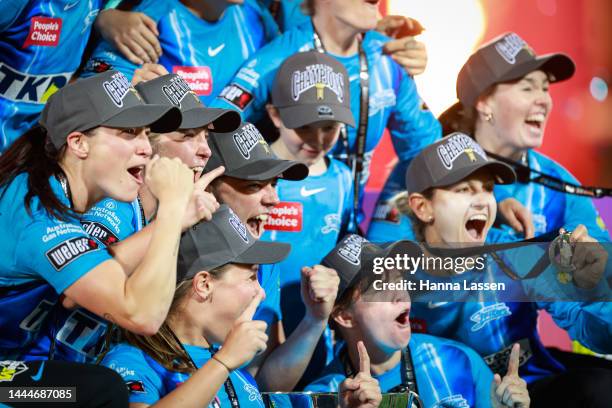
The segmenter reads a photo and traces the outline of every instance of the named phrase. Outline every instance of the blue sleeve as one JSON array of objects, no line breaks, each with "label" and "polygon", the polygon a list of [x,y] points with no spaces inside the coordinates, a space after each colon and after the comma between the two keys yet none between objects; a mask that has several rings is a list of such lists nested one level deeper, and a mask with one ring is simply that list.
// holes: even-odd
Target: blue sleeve
[{"label": "blue sleeve", "polygon": [[119,344],[109,351],[103,360],[101,364],[116,371],[122,378],[128,387],[130,403],[143,403],[151,405],[160,400],[164,395],[164,389],[162,380],[159,376],[150,366],[145,359],[141,351],[131,346],[123,344]]},{"label": "blue sleeve", "polygon": [[111,255],[86,234],[80,224],[63,222],[53,218],[40,215],[15,239],[22,244],[17,246],[16,257],[26,269],[39,276],[46,281],[60,294],[68,287],[84,275],[105,261],[112,259]]},{"label": "blue sleeve", "polygon": [[607,354],[612,353],[612,303],[608,302],[594,302],[590,303],[570,302],[559,302],[543,303],[538,303],[538,307],[542,308],[549,312],[557,325],[567,331],[572,339],[577,340],[585,346],[597,352]]},{"label": "blue sleeve", "polygon": [[473,382],[475,386],[476,398],[476,408],[492,407],[491,398],[491,384],[493,380],[493,374],[490,368],[486,364],[481,356],[472,349],[468,347],[463,347],[464,352],[466,353],[470,361],[473,377]]},{"label": "blue sleeve", "polygon": [[300,31],[292,30],[263,47],[248,60],[242,66],[236,75],[231,81],[211,103],[211,107],[239,110],[243,119],[250,122],[258,122],[266,113],[265,105],[269,100],[277,71],[284,60],[300,50],[295,38],[300,36]]},{"label": "blue sleeve", "polygon": [[[135,70],[142,67],[131,62],[118,50],[105,40],[101,39],[95,48],[92,54],[86,63],[80,77],[89,77],[101,72],[113,69],[121,72],[131,81]],[[133,9],[134,12],[142,12],[158,23],[162,16],[167,15],[168,9],[171,5],[170,1],[148,0],[144,0]]]},{"label": "blue sleeve", "polygon": [[0,9],[3,11],[0,14],[0,32],[6,31],[15,21],[27,6],[28,2],[27,0],[0,0]]},{"label": "blue sleeve", "polygon": [[268,331],[274,323],[282,320],[282,316],[280,302],[280,268],[278,264],[273,264],[271,265],[261,265],[258,272],[260,284],[264,290],[266,297],[258,307],[254,316],[254,320],[264,320],[268,325]]},{"label": "blue sleeve", "polygon": [[86,232],[104,246],[108,246],[123,240],[138,231],[140,214],[135,214],[134,203],[120,202],[107,198],[99,202],[84,215],[81,222]]},{"label": "blue sleeve", "polygon": [[399,90],[397,93],[396,105],[392,112],[387,126],[391,134],[392,142],[399,159],[403,161],[409,160],[416,156],[423,148],[431,144],[442,136],[441,126],[435,117],[425,104],[419,95],[414,80],[409,76],[398,65],[394,63],[396,71],[399,76]]},{"label": "blue sleeve", "polygon": [[279,26],[271,14],[266,5],[258,1],[254,0],[245,0],[245,4],[249,5],[257,10],[261,20],[264,30],[266,42],[270,42],[276,38],[280,35],[280,30]]}]

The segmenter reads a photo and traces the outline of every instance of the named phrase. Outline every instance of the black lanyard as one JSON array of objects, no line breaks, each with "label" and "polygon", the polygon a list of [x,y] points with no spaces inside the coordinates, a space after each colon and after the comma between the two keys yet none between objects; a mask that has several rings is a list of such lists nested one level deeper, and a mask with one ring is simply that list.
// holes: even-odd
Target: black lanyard
[{"label": "black lanyard", "polygon": [[[239,408],[240,404],[234,387],[230,377],[231,371],[224,383],[225,390],[228,397],[230,401],[231,407]],[[168,327],[169,330],[173,337],[187,357],[189,358],[189,363],[196,371],[198,368],[194,361],[174,332]],[[211,354],[211,358],[218,350],[212,347],[208,349]]]},{"label": "black lanyard", "polygon": [[[353,206],[351,215],[352,219],[351,226],[353,230],[348,232],[357,232],[357,218],[359,206],[361,179],[364,168],[365,162],[364,158],[368,125],[369,109],[369,71],[367,59],[362,45],[362,41],[359,41],[360,87],[360,110],[355,153],[351,153],[346,126],[341,127],[340,136],[346,155],[346,163],[351,169],[353,176]],[[326,52],[319,36],[313,27],[313,37],[315,48],[318,52],[324,53]]]},{"label": "black lanyard", "polygon": [[[553,176],[548,175],[540,171],[531,168],[527,165],[490,152],[485,152],[491,157],[497,160],[505,163],[513,167],[517,175],[517,181],[524,184],[531,183],[537,183],[554,190],[569,194],[599,198],[607,196],[612,196],[612,188],[582,186],[568,182]],[[535,178],[531,178],[531,173],[535,174]]]},{"label": "black lanyard", "polygon": [[[404,393],[411,392],[418,395],[418,388],[417,386],[415,372],[410,350],[408,346],[401,350],[401,376],[402,382],[397,386],[389,390],[390,393]],[[348,349],[346,346],[339,356],[343,364],[346,377],[350,377],[352,378],[358,373],[353,366],[348,355]]]}]

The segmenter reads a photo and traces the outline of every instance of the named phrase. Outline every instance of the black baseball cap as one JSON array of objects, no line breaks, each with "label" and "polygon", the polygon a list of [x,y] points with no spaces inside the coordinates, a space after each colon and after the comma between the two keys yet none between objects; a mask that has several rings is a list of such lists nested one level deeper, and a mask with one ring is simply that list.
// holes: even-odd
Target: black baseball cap
[{"label": "black baseball cap", "polygon": [[282,243],[261,241],[254,238],[235,213],[226,205],[221,205],[213,215],[211,221],[203,221],[190,228],[182,235],[179,248],[177,274],[177,282],[185,281],[204,269],[208,271],[229,263],[250,264],[271,264],[279,262],[286,258],[291,248],[290,244]]},{"label": "black baseball cap", "polygon": [[40,123],[46,130],[49,137],[56,148],[62,147],[66,141],[68,134],[75,131],[85,131],[100,126],[120,128],[150,127],[153,132],[165,133],[177,130],[182,120],[181,112],[178,108],[165,105],[147,104],[125,76],[118,71],[110,70],[85,79],[79,80],[60,89],[49,98],[41,114]]},{"label": "black baseball cap", "polygon": [[347,289],[357,284],[364,278],[368,278],[368,282],[377,276],[372,272],[372,266],[375,258],[393,257],[397,254],[408,254],[415,256],[421,252],[417,244],[407,240],[385,243],[380,245],[375,244],[360,236],[355,234],[348,234],[323,258],[322,265],[336,270],[340,279],[337,298],[340,299]]},{"label": "black baseball cap", "polygon": [[292,129],[322,121],[334,121],[343,123],[355,127],[355,122],[350,105],[349,82],[347,71],[341,63],[329,55],[315,51],[309,51],[295,54],[285,60],[277,72],[272,93],[272,104],[278,109],[284,125]]},{"label": "black baseball cap", "polygon": [[411,162],[406,173],[406,186],[408,193],[421,193],[429,188],[449,186],[462,180],[471,174],[482,168],[489,168],[494,175],[496,184],[510,184],[515,182],[516,174],[510,166],[498,161],[489,159],[482,147],[469,136],[460,132],[455,132],[424,148]]},{"label": "black baseball cap", "polygon": [[491,86],[497,83],[507,82],[519,79],[535,70],[541,70],[547,73],[551,83],[568,79],[575,73],[575,64],[569,56],[560,53],[556,53],[537,56],[531,47],[515,33],[511,32],[497,37],[481,47],[471,55],[460,71],[457,80],[456,88],[459,101],[466,107],[472,107],[480,95]]},{"label": "black baseball cap", "polygon": [[239,128],[233,132],[227,133],[210,132],[208,142],[212,155],[204,169],[204,174],[220,166],[226,167],[223,175],[245,180],[266,180],[277,177],[289,180],[302,180],[308,176],[308,168],[305,164],[295,161],[279,159],[271,150],[261,134],[253,124],[244,121]]},{"label": "black baseball cap", "polygon": [[174,74],[168,74],[148,81],[140,83],[135,87],[147,103],[174,106],[180,109],[182,114],[182,120],[179,127],[181,129],[193,129],[203,127],[212,123],[215,130],[219,132],[231,132],[239,127],[241,120],[239,113],[232,110],[212,108],[205,107],[199,98],[184,79],[180,75]]}]

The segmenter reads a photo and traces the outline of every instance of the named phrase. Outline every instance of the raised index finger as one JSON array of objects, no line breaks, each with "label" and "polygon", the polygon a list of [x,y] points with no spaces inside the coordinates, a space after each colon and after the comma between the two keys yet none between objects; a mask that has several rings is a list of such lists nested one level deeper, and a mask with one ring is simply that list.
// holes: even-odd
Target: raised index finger
[{"label": "raised index finger", "polygon": [[223,166],[220,166],[204,174],[202,174],[195,184],[195,190],[205,190],[212,181],[224,173],[225,169]]},{"label": "raised index finger", "polygon": [[518,376],[519,366],[520,347],[519,343],[515,343],[512,348],[509,359],[508,366],[507,374],[505,375],[513,375]]},{"label": "raised index finger", "polygon": [[370,368],[370,359],[365,346],[363,342],[359,341],[357,344],[359,356],[359,369],[360,373],[363,373],[369,376],[371,375]]},{"label": "raised index finger", "polygon": [[242,313],[237,320],[239,322],[243,322],[252,321],[252,320],[257,308],[262,300],[264,295],[263,290],[260,290],[256,296],[252,300]]}]

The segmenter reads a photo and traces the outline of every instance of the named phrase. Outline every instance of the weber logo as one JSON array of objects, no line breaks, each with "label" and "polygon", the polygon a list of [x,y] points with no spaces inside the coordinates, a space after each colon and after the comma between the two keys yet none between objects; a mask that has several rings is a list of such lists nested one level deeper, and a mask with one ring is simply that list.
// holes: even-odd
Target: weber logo
[{"label": "weber logo", "polygon": [[101,223],[95,222],[81,222],[83,228],[87,234],[91,237],[96,239],[102,243],[107,246],[111,245],[119,241],[118,237],[114,233]]},{"label": "weber logo", "polygon": [[63,242],[50,250],[46,252],[46,256],[56,270],[59,271],[64,267],[85,253],[98,249],[98,245],[92,239],[84,237],[76,237]]}]

